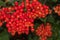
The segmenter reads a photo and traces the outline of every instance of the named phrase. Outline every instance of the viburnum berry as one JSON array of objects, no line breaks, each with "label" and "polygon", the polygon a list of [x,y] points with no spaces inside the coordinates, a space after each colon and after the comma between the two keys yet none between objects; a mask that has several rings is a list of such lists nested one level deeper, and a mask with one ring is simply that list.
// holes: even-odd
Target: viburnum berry
[{"label": "viburnum berry", "polygon": [[14,36],[16,32],[15,30],[11,30],[11,35]]},{"label": "viburnum berry", "polygon": [[56,12],[60,17],[60,4],[58,4],[58,5],[54,7],[55,14]]},{"label": "viburnum berry", "polygon": [[18,7],[18,2],[17,1],[14,3],[16,7],[17,5]]},{"label": "viburnum berry", "polygon": [[[51,37],[52,34],[51,27],[50,23],[46,23],[46,25],[42,24],[38,27],[36,31],[36,35],[40,36],[41,38],[41,40],[46,40],[45,37]],[[43,38],[42,39],[42,37],[43,37]]]}]

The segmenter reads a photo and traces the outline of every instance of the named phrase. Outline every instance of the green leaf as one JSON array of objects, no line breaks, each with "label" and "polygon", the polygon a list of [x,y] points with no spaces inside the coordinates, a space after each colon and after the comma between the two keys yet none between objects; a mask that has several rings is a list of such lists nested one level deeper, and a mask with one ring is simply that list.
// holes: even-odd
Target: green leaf
[{"label": "green leaf", "polygon": [[40,18],[40,20],[44,22],[45,24],[47,20],[47,16],[46,18]]},{"label": "green leaf", "polygon": [[40,38],[36,36],[35,35],[33,39],[36,40],[38,40]]},{"label": "green leaf", "polygon": [[60,40],[60,29],[58,35],[59,35],[57,39],[58,40]]},{"label": "green leaf", "polygon": [[29,35],[28,39],[30,40],[34,40],[31,38],[31,35]]},{"label": "green leaf", "polygon": [[0,40],[9,40],[9,36],[6,30],[5,30],[1,33],[0,34]]},{"label": "green leaf", "polygon": [[56,2],[58,0],[52,0],[52,2]]},{"label": "green leaf", "polygon": [[33,34],[29,34],[28,37],[29,40],[38,40],[39,38],[40,37],[35,34],[31,35]]},{"label": "green leaf", "polygon": [[48,15],[50,16],[47,16],[47,22],[55,23],[55,20],[53,16],[52,15]]},{"label": "green leaf", "polygon": [[41,24],[36,23],[34,26],[35,29],[37,29],[37,27]]},{"label": "green leaf", "polygon": [[4,5],[4,2],[2,1],[0,1],[0,6]]}]

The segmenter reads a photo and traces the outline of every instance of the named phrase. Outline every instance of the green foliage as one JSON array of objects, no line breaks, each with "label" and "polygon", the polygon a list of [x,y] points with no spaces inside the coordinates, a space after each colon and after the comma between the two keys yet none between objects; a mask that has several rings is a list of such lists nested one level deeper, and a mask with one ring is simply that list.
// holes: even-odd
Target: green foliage
[{"label": "green foliage", "polygon": [[0,1],[0,6],[3,6],[5,3],[6,2]]},{"label": "green foliage", "polygon": [[52,0],[52,2],[56,2],[58,0]]},{"label": "green foliage", "polygon": [[52,15],[48,15],[46,21],[52,23],[56,22],[55,21],[54,17]]},{"label": "green foliage", "polygon": [[38,36],[34,35],[32,37],[31,33],[29,36],[28,34],[28,39],[31,40],[38,40],[40,38]]},{"label": "green foliage", "polygon": [[9,40],[9,36],[6,30],[6,29],[1,33],[0,34],[0,40]]}]

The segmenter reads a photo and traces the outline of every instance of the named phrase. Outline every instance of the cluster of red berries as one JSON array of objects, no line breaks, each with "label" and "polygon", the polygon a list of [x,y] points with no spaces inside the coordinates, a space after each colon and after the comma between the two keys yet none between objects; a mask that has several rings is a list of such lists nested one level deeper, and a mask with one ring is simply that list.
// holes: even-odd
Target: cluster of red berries
[{"label": "cluster of red berries", "polygon": [[45,18],[46,16],[49,12],[49,7],[45,5],[42,4],[36,0],[34,0],[31,2],[27,1],[26,3],[26,7],[29,18],[31,18],[35,19],[37,17],[41,18]]},{"label": "cluster of red berries", "polygon": [[58,4],[58,5],[54,7],[55,14],[56,12],[60,17],[60,4]]},{"label": "cluster of red berries", "polygon": [[40,40],[47,40],[47,37],[50,37],[52,35],[51,26],[49,23],[46,23],[46,25],[42,24],[37,28],[36,33],[37,35],[41,37]]},{"label": "cluster of red berries", "polygon": [[34,27],[33,20],[31,19],[26,18],[28,19],[24,18],[25,19],[19,19],[19,20],[15,18],[14,19],[10,19],[8,23],[6,25],[8,29],[8,32],[12,34],[13,35],[15,35],[16,31],[19,35],[23,33],[24,33],[28,34],[30,29],[28,28],[31,28],[32,33],[34,30],[33,25]]},{"label": "cluster of red berries", "polygon": [[[33,32],[34,31],[34,25],[33,23],[35,18],[39,17],[39,18],[45,18],[49,11],[49,7],[45,5],[43,5],[39,2],[37,0],[31,0],[30,2],[29,0],[26,0],[26,2],[25,3],[23,2],[21,3],[21,5],[18,5],[18,2],[16,2],[14,3],[16,5],[13,6],[8,8],[6,7],[6,8],[3,8],[0,10],[0,20],[3,21],[7,23],[6,26],[8,28],[8,32],[11,33],[12,35],[15,35],[15,34],[17,32],[18,34],[26,33],[27,34],[29,33],[29,27],[32,28],[30,30]],[[26,4],[25,4],[26,3]]]}]

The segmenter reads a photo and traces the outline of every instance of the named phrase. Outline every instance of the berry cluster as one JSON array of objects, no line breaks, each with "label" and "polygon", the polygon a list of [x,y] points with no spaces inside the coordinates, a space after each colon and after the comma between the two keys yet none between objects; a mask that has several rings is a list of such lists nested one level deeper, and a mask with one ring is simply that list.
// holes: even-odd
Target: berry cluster
[{"label": "berry cluster", "polygon": [[42,4],[36,0],[33,0],[32,3],[27,2],[26,7],[29,18],[31,18],[35,19],[37,17],[41,18],[45,18],[49,11],[49,7],[45,5]]},{"label": "berry cluster", "polygon": [[52,34],[51,29],[51,25],[48,23],[45,24],[47,25],[42,24],[37,28],[36,33],[38,36],[41,36],[41,40],[47,40],[47,37],[50,37]]},{"label": "berry cluster", "polygon": [[60,4],[54,7],[55,14],[56,12],[60,17]]},{"label": "berry cluster", "polygon": [[33,26],[34,26],[32,19],[25,18],[23,19],[19,19],[19,20],[15,18],[14,19],[10,19],[8,23],[6,25],[8,29],[8,32],[12,34],[13,36],[17,31],[19,35],[23,33],[24,33],[28,34],[30,29],[28,28],[31,28],[32,33],[34,30]]},{"label": "berry cluster", "polygon": [[[0,10],[0,20],[6,22],[7,24],[6,24],[6,27],[7,27],[9,33],[11,33],[12,35],[15,35],[16,32],[20,35],[20,34],[25,33],[28,34],[29,33],[29,30],[31,30],[32,32],[34,31],[34,25],[33,23],[35,18],[39,17],[39,18],[45,18],[49,11],[49,7],[45,5],[42,5],[40,2],[37,1],[37,0],[31,0],[30,2],[29,0],[26,0],[26,2],[24,3],[23,1],[20,5],[18,5],[18,2],[13,3],[16,5],[7,8],[3,8]],[[27,3],[25,4],[25,3]],[[30,29],[29,29],[30,28]]]}]

